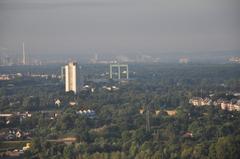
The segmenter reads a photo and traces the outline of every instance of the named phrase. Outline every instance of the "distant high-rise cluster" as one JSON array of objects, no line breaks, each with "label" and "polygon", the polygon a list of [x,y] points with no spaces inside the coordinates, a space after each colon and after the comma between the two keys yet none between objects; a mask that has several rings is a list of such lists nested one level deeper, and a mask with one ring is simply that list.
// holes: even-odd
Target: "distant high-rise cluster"
[{"label": "distant high-rise cluster", "polygon": [[75,62],[71,62],[67,64],[64,69],[65,69],[65,90],[66,92],[73,91],[75,93],[77,93],[80,89],[80,78],[78,64]]},{"label": "distant high-rise cluster", "polygon": [[189,59],[185,57],[179,59],[179,63],[183,64],[187,64],[189,61]]},{"label": "distant high-rise cluster", "polygon": [[7,55],[3,54],[0,54],[0,66],[8,66],[12,65],[13,61],[12,63],[12,58]]},{"label": "distant high-rise cluster", "polygon": [[30,59],[29,54],[26,52],[25,47],[25,43],[23,42],[21,47],[21,51],[17,53],[11,52],[10,53],[10,49],[6,48],[2,49],[0,52],[0,66],[4,66],[19,65],[40,65],[43,63],[38,59]]},{"label": "distant high-rise cluster", "polygon": [[232,57],[228,59],[230,60],[228,61],[236,63],[240,63],[240,57]]}]

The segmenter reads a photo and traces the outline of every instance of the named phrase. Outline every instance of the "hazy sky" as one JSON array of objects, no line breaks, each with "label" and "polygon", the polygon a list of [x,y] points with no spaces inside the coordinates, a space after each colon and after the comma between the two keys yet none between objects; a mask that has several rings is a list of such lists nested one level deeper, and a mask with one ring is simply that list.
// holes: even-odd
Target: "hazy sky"
[{"label": "hazy sky", "polygon": [[92,53],[111,53],[122,54],[141,52],[147,53],[154,52],[187,52],[236,50],[240,50],[240,0],[0,0],[0,51],[17,52],[21,51],[21,44],[24,40],[27,50],[34,54],[50,54],[77,53],[81,54]]}]

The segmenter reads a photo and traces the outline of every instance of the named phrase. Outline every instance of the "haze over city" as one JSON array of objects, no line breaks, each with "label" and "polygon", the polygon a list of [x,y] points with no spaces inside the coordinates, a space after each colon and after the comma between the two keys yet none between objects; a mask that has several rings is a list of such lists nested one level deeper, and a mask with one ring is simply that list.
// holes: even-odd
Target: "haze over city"
[{"label": "haze over city", "polygon": [[91,56],[98,53],[100,57],[120,55],[135,56],[136,54],[153,55],[160,57],[173,56],[184,53],[190,56],[201,56],[203,52],[207,55],[213,52],[216,56],[229,53],[239,55],[240,45],[239,46],[240,36],[240,22],[239,17],[240,13],[240,2],[237,0],[204,0],[200,1],[196,0],[184,0],[180,1],[176,0],[171,1],[163,0],[80,0],[24,0],[20,1],[16,0],[2,0],[0,3],[0,53],[15,54],[20,54],[22,50],[22,42],[25,42],[27,52],[33,57],[58,58],[62,56],[63,58]]},{"label": "haze over city", "polygon": [[240,30],[240,0],[0,0],[0,159],[7,159],[240,159]]}]

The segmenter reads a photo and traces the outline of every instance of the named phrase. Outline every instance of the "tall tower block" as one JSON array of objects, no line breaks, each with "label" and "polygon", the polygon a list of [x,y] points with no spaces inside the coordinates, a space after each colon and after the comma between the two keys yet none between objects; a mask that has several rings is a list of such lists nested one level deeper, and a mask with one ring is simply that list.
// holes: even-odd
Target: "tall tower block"
[{"label": "tall tower block", "polygon": [[72,91],[76,94],[80,89],[80,82],[79,69],[77,63],[73,62],[71,62],[66,65],[65,66],[65,91],[67,92]]}]

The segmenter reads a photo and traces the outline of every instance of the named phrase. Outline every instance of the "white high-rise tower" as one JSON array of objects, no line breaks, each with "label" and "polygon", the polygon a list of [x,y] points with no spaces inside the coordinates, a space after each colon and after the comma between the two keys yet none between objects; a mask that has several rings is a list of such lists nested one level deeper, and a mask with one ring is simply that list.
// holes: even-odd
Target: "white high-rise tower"
[{"label": "white high-rise tower", "polygon": [[65,66],[65,90],[66,92],[73,91],[75,93],[77,93],[79,91],[80,87],[79,69],[77,63],[73,62],[71,62],[66,65]]}]

